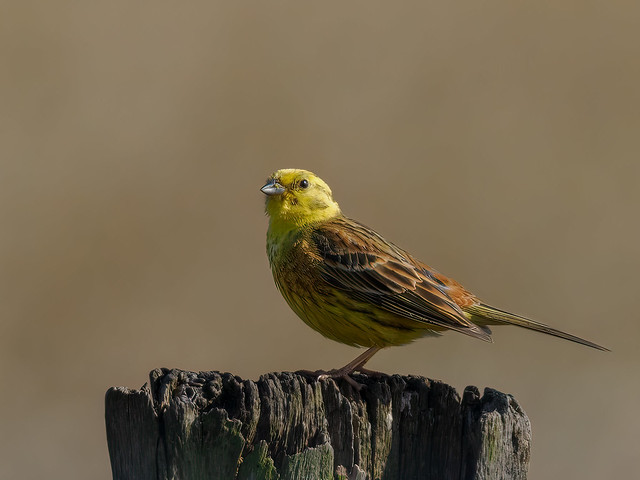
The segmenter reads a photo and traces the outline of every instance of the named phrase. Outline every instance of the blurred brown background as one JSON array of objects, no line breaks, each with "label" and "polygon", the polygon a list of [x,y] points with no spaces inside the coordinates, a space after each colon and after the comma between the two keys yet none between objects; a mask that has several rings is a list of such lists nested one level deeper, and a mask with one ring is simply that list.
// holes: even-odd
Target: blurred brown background
[{"label": "blurred brown background", "polygon": [[347,214],[365,222],[493,304],[541,320],[612,348],[609,354],[518,329],[496,328],[493,346],[454,333],[377,354],[370,366],[389,372],[420,374],[449,382],[461,390],[466,385],[491,386],[514,394],[531,417],[534,439],[530,478],[630,478],[640,455],[638,320],[640,165],[640,6],[626,2],[137,2],[32,2],[15,0],[0,6],[0,240],[1,282],[0,365],[5,374],[0,402],[0,479],[111,478],[103,422],[103,394],[110,385],[140,386],[154,367],[229,371],[249,379],[270,371],[339,367],[358,352],[320,337],[295,317],[274,288],[265,253],[266,220],[260,186],[271,171],[284,167],[310,168],[326,180]]}]

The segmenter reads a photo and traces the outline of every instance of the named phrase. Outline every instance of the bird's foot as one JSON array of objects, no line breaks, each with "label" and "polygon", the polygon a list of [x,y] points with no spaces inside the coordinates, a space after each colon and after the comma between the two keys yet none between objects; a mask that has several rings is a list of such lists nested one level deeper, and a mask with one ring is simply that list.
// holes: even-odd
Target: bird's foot
[{"label": "bird's foot", "polygon": [[343,379],[359,392],[366,386],[357,382],[349,375],[356,371],[374,377],[384,375],[382,373],[369,370],[363,368],[375,353],[383,348],[378,346],[373,346],[368,349],[351,362],[341,368],[328,371],[319,370],[315,371],[309,371],[303,370],[298,372],[306,375],[314,376],[317,380],[331,378],[335,379],[339,378]]},{"label": "bird's foot", "polygon": [[309,371],[311,370],[300,370],[296,372],[302,374],[307,375],[313,377],[317,380],[322,380],[330,378],[335,380],[336,379],[342,379],[349,383],[356,391],[360,391],[366,386],[363,384],[361,384],[355,381],[350,375],[353,371],[348,371],[343,368],[326,371],[324,370]]}]

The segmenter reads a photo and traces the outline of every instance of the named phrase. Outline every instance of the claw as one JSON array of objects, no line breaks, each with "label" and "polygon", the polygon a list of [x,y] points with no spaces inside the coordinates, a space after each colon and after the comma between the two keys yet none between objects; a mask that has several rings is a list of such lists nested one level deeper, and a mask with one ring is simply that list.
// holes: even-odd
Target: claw
[{"label": "claw", "polygon": [[360,392],[362,389],[366,387],[366,385],[356,382],[349,374],[338,377],[343,379],[353,387],[356,391]]},{"label": "claw", "polygon": [[366,386],[357,382],[349,375],[355,371],[375,377],[383,376],[383,373],[364,369],[363,367],[372,356],[382,348],[380,347],[371,347],[366,351],[351,362],[341,368],[328,371],[320,370],[315,371],[303,370],[299,370],[298,373],[315,377],[318,380],[322,380],[330,378],[335,379],[339,378],[343,379],[359,392]]}]

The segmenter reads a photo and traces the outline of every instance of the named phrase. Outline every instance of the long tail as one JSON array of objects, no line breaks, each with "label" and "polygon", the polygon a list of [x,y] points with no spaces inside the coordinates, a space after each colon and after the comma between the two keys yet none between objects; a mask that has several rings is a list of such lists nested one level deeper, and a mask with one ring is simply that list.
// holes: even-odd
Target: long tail
[{"label": "long tail", "polygon": [[604,351],[610,351],[609,349],[589,341],[562,331],[553,328],[547,325],[481,303],[480,304],[462,308],[464,311],[472,316],[472,321],[481,325],[514,325],[551,335],[587,346]]}]

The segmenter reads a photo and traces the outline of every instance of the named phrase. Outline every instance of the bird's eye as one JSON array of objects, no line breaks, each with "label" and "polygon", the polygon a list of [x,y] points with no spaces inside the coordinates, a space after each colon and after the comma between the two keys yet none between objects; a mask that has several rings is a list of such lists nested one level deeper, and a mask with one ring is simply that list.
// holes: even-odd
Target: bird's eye
[{"label": "bird's eye", "polygon": [[309,184],[308,180],[304,179],[300,181],[300,188],[305,189],[309,186]]}]

